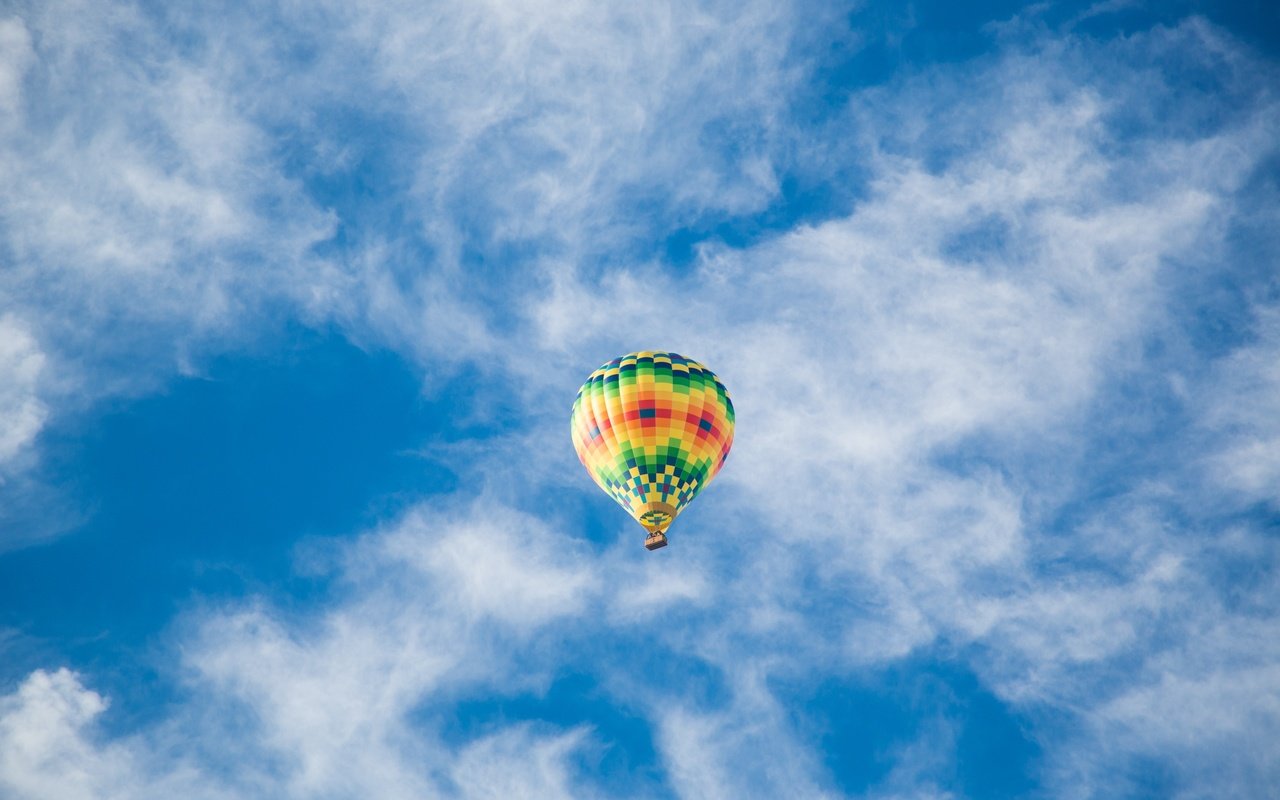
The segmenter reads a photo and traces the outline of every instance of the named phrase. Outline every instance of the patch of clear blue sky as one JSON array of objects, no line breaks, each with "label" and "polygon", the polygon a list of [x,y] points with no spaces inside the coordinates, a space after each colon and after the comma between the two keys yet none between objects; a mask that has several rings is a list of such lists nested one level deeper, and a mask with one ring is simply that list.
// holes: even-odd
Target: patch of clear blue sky
[{"label": "patch of clear blue sky", "polygon": [[986,691],[971,672],[941,653],[929,652],[886,670],[853,675],[850,679],[795,685],[773,680],[772,688],[789,701],[794,723],[822,753],[840,791],[856,797],[885,780],[904,750],[920,740],[933,740],[938,774],[926,774],[938,787],[962,797],[1005,798],[1026,796],[1037,784],[1036,766],[1041,746],[1029,737],[1027,721],[1011,713],[1008,707]]},{"label": "patch of clear blue sky", "polygon": [[[83,526],[52,542],[0,555],[0,625],[20,630],[28,643],[6,653],[0,679],[7,690],[32,668],[64,662],[88,674],[92,685],[115,699],[108,721],[124,728],[158,710],[170,691],[158,671],[163,629],[191,602],[261,593],[304,607],[324,594],[322,580],[297,576],[290,563],[294,546],[305,537],[350,536],[416,499],[465,489],[446,466],[409,454],[433,438],[484,437],[494,431],[461,428],[471,392],[482,390],[477,377],[461,375],[439,394],[424,400],[413,368],[392,355],[360,351],[334,336],[295,329],[281,333],[276,354],[221,358],[207,365],[208,379],[177,378],[164,393],[59,421],[41,437],[50,478],[93,511]],[[944,787],[974,797],[1013,797],[1034,789],[1038,745],[1025,736],[1021,722],[967,672],[936,653],[864,680],[783,687],[798,725],[820,743],[839,789],[857,792],[886,776],[886,753],[913,740],[930,720],[943,719],[957,730],[955,773],[938,777]],[[865,4],[839,25],[798,41],[796,57],[816,65],[793,107],[799,124],[825,125],[855,91],[940,63],[982,58],[996,45],[989,23],[1008,18],[1021,3]],[[407,167],[396,144],[410,134],[392,111],[381,115],[322,108],[314,123],[347,131],[355,160],[340,173],[313,172],[305,137],[281,140],[281,148],[317,203],[335,209],[343,222],[329,248],[340,251],[368,238],[415,239],[402,200]],[[543,694],[471,699],[451,709],[445,735],[467,739],[499,723],[522,719],[562,726],[588,722],[611,744],[591,767],[605,786],[640,785],[667,792],[650,732],[634,709],[619,708],[587,671],[565,673]],[[632,242],[637,260],[659,255],[678,269],[691,263],[695,246],[705,240],[743,246],[801,223],[849,212],[862,191],[855,164],[834,173],[784,170],[779,195],[766,210],[744,216],[706,215],[673,230],[654,228],[648,240]],[[1263,51],[1278,51],[1280,20],[1269,3],[1177,2],[1134,6],[1083,20],[1074,30],[1098,38],[1120,36],[1197,12]],[[1244,300],[1229,280],[1200,295],[1202,326],[1193,329],[1191,346],[1212,349],[1248,336],[1247,330],[1221,330]],[[1100,487],[1132,468],[1134,455],[1160,443],[1161,431],[1147,427],[1122,444],[1098,442]],[[617,529],[615,507],[604,498],[581,509],[591,538],[604,539]],[[722,698],[714,676],[695,664],[665,665],[669,678],[704,687],[708,705]],[[537,252],[473,254],[468,264],[492,275]],[[1137,794],[1159,795],[1167,782],[1158,765],[1133,765]],[[1042,15],[1047,25],[1059,27],[1091,3],[1052,4]],[[1131,390],[1151,393],[1156,421],[1179,413],[1168,396],[1142,384]],[[954,453],[955,470],[979,454]],[[478,294],[494,304],[505,299],[499,291]],[[415,254],[429,263],[432,253],[424,244]]]},{"label": "patch of clear blue sky", "polygon": [[[335,336],[294,329],[286,332],[270,357],[218,359],[208,365],[206,377],[177,379],[162,394],[123,404],[98,416],[62,421],[44,435],[48,479],[62,485],[63,499],[92,509],[84,526],[51,542],[0,556],[0,626],[15,627],[40,641],[32,656],[54,649],[61,660],[96,677],[116,671],[118,662],[145,657],[150,641],[186,603],[256,593],[304,604],[322,587],[292,571],[293,544],[302,538],[345,536],[369,527],[421,496],[455,491],[458,480],[444,465],[409,452],[429,437],[453,438],[471,433],[452,413],[465,407],[469,384],[463,377],[430,401],[421,396],[418,376],[396,355],[363,352]],[[6,658],[0,680],[11,686],[34,664]],[[108,682],[107,692],[131,695],[130,682]]]}]

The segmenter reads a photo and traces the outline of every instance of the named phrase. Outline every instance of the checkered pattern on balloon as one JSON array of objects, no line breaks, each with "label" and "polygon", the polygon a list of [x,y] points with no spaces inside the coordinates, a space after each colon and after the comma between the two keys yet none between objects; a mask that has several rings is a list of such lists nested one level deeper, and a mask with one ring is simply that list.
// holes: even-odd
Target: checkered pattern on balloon
[{"label": "checkered pattern on balloon", "polygon": [[624,355],[601,366],[588,377],[574,401],[571,421],[572,439],[579,458],[597,484],[629,512],[652,536],[663,534],[674,519],[719,472],[733,443],[734,409],[726,388],[714,374],[700,363],[669,352],[644,351]]}]

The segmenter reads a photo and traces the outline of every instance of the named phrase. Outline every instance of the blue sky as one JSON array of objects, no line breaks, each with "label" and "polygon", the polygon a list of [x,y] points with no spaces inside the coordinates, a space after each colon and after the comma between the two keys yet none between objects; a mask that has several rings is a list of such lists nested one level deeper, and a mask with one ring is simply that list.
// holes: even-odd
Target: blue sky
[{"label": "blue sky", "polygon": [[[0,1],[0,798],[657,798],[1265,797],[1280,781],[1280,402],[1280,20],[1261,3],[601,3],[521,2],[200,4]],[[645,348],[669,349],[706,362],[732,390],[739,419],[725,471],[672,528],[671,547],[648,554],[640,530],[581,470],[568,437],[568,408],[584,376],[614,355]]]}]

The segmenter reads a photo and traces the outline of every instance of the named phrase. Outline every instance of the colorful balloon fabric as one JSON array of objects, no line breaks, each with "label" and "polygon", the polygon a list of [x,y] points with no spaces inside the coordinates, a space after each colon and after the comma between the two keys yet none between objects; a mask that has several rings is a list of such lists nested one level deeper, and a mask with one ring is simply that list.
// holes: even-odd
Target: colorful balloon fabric
[{"label": "colorful balloon fabric", "polygon": [[576,453],[594,480],[652,534],[662,534],[678,514],[715,477],[727,458],[734,437],[734,409],[725,386],[704,365],[671,352],[642,351],[615,358],[592,373],[581,387],[572,407],[571,430]]}]

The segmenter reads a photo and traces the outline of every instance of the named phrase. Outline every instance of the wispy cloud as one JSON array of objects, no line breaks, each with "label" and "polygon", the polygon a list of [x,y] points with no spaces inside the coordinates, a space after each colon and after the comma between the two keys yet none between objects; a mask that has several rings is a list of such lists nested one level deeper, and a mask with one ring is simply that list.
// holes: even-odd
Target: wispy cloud
[{"label": "wispy cloud", "polygon": [[1208,454],[1206,469],[1208,478],[1239,493],[1241,500],[1253,500],[1273,505],[1280,503],[1280,413],[1280,337],[1280,306],[1261,304],[1255,308],[1255,341],[1238,349],[1218,365],[1204,394],[1204,423],[1217,443],[1219,450]]},{"label": "wispy cloud", "polygon": [[[340,795],[488,797],[519,786],[524,796],[577,796],[571,755],[588,731],[572,729],[544,735],[520,724],[450,750],[439,742],[438,703],[498,686],[503,692],[545,681],[545,668],[532,667],[521,651],[537,648],[538,629],[555,620],[583,615],[588,591],[598,582],[583,559],[564,559],[575,543],[533,519],[497,509],[452,516],[427,508],[345,547],[337,601],[300,620],[260,602],[194,616],[183,650],[193,700],[162,728],[100,746],[92,727],[107,703],[67,670],[33,673],[0,707],[1,785],[23,797],[61,797],[74,790],[88,796],[161,796],[171,788],[186,796],[237,796],[243,793],[300,796]],[[478,547],[489,555],[486,559],[458,557]]]},{"label": "wispy cloud", "polygon": [[0,468],[17,458],[33,441],[43,425],[48,409],[39,397],[39,383],[44,363],[44,354],[28,331],[15,316],[8,314],[0,317],[0,387],[0,453]]},{"label": "wispy cloud", "polygon": [[143,13],[128,6],[92,4],[37,7],[4,25],[30,44],[14,71],[7,97],[13,110],[0,133],[0,203],[3,212],[3,270],[0,274],[0,298],[23,319],[48,356],[47,400],[54,409],[75,408],[104,395],[137,390],[178,369],[189,369],[202,340],[244,342],[243,321],[264,311],[263,302],[295,284],[312,245],[332,234],[333,220],[281,172],[265,132],[249,119],[249,110],[207,68],[186,58]]}]

